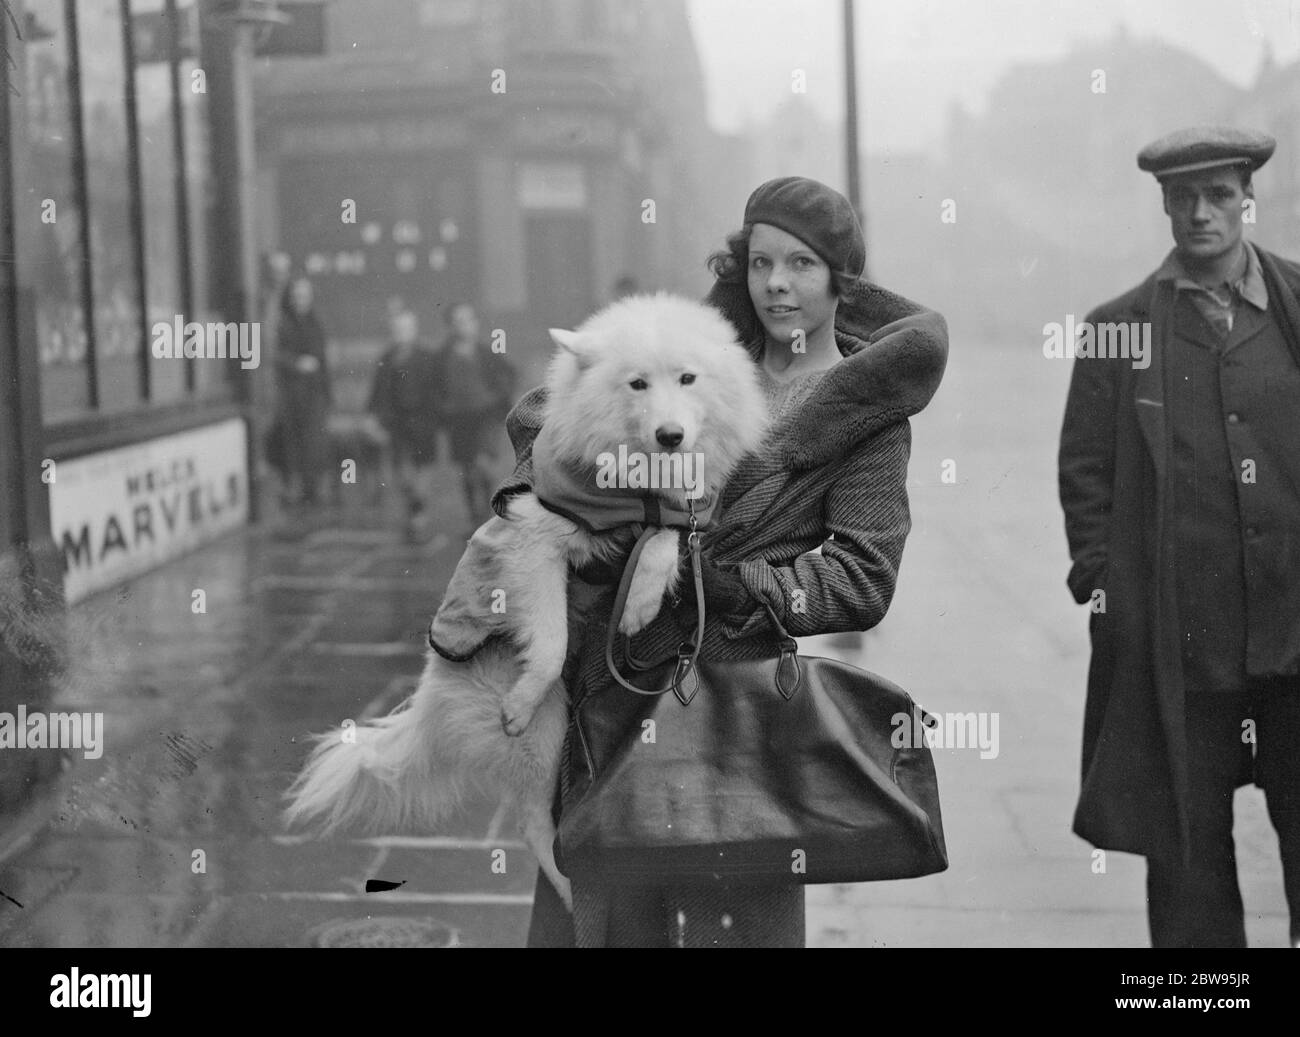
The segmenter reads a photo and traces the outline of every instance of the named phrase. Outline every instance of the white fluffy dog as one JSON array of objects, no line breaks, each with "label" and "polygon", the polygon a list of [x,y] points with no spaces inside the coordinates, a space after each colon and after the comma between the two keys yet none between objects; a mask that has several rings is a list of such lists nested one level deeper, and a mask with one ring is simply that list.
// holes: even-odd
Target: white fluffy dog
[{"label": "white fluffy dog", "polygon": [[[559,351],[549,367],[546,419],[534,445],[535,491],[511,497],[507,518],[490,518],[470,539],[430,630],[431,649],[417,691],[392,713],[373,722],[319,736],[313,753],[289,791],[288,823],[316,822],[323,834],[343,828],[434,830],[456,810],[469,785],[495,789],[514,802],[525,840],[561,896],[570,904],[569,884],[555,866],[551,806],[568,717],[560,673],[567,653],[568,571],[593,559],[616,560],[626,555],[633,537],[629,524],[645,514],[644,502],[678,517],[711,505],[740,458],[760,445],[767,428],[767,412],[754,364],[720,313],[692,300],[662,293],[621,299],[571,331],[551,330]],[[630,635],[649,623],[677,584],[679,532],[665,527],[645,543],[619,628]],[[599,497],[593,519],[584,518],[582,502]]]}]

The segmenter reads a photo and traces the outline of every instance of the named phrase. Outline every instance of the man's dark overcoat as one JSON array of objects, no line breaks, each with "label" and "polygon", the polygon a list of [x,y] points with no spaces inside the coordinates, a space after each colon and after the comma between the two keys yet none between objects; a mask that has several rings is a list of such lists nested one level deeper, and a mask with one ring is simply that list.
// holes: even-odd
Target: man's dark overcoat
[{"label": "man's dark overcoat", "polygon": [[[1174,303],[1172,282],[1157,282],[1154,274],[1136,288],[1094,310],[1086,319],[1093,324],[1153,322],[1151,364],[1137,369],[1131,359],[1075,359],[1059,451],[1059,485],[1073,565],[1067,581],[1077,602],[1089,602],[1097,589],[1105,592],[1104,609],[1090,615],[1092,650],[1085,714],[1081,792],[1073,830],[1096,846],[1150,856],[1186,855],[1188,780],[1181,656],[1177,623],[1175,571],[1164,556],[1169,439],[1165,425],[1164,344]],[[1271,310],[1279,321],[1293,358],[1300,364],[1300,266],[1258,248]],[[1266,572],[1292,577],[1300,573],[1300,538],[1267,531],[1250,542],[1251,562]],[[1293,607],[1300,580],[1286,579],[1291,587],[1278,609]],[[1253,492],[1270,492],[1262,480]]]}]

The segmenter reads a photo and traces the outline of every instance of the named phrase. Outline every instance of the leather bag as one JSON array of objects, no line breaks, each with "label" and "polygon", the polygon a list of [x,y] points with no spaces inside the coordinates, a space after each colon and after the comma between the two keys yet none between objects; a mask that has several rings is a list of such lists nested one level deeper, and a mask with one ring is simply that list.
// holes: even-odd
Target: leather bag
[{"label": "leather bag", "polygon": [[798,655],[798,645],[768,608],[773,631],[770,655],[754,660],[701,660],[704,613],[698,533],[688,537],[698,611],[694,641],[683,641],[676,659],[647,665],[624,648],[624,662],[641,673],[636,685],[624,677],[613,659],[617,627],[646,531],[628,561],[609,623],[605,647],[609,682],[576,703],[570,740],[570,789],[558,828],[555,853],[561,870],[572,879],[604,885],[815,884],[910,878],[943,871],[947,864],[935,770],[929,749],[918,733],[928,717],[901,688],[879,676],[833,659]]}]

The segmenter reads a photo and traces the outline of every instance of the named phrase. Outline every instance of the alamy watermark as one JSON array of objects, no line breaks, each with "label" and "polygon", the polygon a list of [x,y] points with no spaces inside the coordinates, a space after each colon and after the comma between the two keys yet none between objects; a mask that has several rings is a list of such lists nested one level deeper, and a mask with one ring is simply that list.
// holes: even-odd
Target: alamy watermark
[{"label": "alamy watermark", "polygon": [[1109,323],[1076,322],[1074,314],[1067,314],[1064,324],[1052,321],[1043,326],[1044,341],[1043,354],[1048,359],[1130,359],[1134,369],[1145,369],[1151,364],[1151,322]]},{"label": "alamy watermark", "polygon": [[895,748],[980,749],[980,759],[995,759],[999,754],[1000,713],[923,713],[918,710],[915,714],[899,712],[891,716],[891,745]]},{"label": "alamy watermark", "polygon": [[183,316],[178,314],[171,322],[160,321],[153,324],[151,351],[154,358],[161,359],[239,359],[241,368],[254,369],[260,365],[260,322],[185,322]]},{"label": "alamy watermark", "polygon": [[117,974],[81,973],[79,967],[72,967],[68,973],[58,973],[51,977],[50,1006],[58,1008],[130,1008],[134,1017],[148,1017],[151,1012],[151,974]]},{"label": "alamy watermark", "polygon": [[75,749],[83,751],[86,759],[98,759],[103,753],[104,713],[54,712],[28,711],[25,705],[19,704],[16,713],[0,712],[0,750],[13,749]]},{"label": "alamy watermark", "polygon": [[703,453],[645,453],[638,451],[629,451],[625,445],[620,445],[617,452],[605,451],[597,456],[596,484],[599,488],[662,489],[683,489],[688,499],[697,499],[704,494],[705,489]]}]

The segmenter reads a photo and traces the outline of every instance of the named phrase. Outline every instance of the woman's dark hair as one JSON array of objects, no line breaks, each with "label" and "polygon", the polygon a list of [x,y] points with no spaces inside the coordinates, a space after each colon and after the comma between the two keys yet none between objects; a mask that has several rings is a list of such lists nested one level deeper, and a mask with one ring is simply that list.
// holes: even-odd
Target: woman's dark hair
[{"label": "woman's dark hair", "polygon": [[[718,282],[733,285],[746,285],[749,262],[749,241],[754,225],[747,225],[726,238],[726,248],[714,252],[708,257],[707,265]],[[847,301],[857,278],[844,272],[830,269],[830,292],[842,301]]]}]

